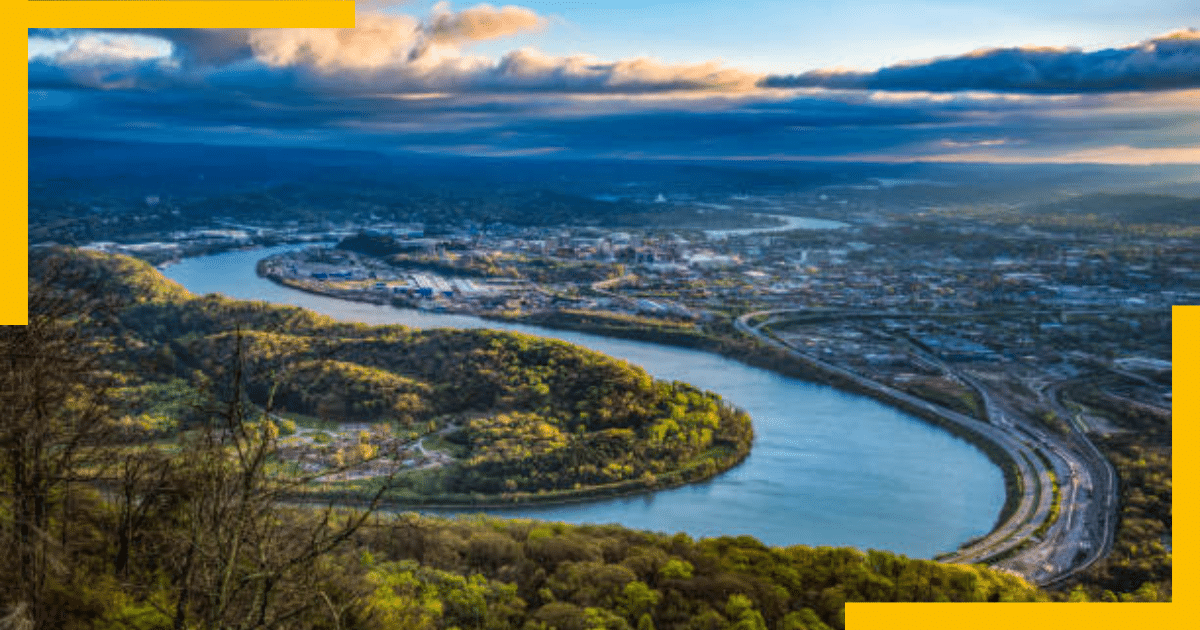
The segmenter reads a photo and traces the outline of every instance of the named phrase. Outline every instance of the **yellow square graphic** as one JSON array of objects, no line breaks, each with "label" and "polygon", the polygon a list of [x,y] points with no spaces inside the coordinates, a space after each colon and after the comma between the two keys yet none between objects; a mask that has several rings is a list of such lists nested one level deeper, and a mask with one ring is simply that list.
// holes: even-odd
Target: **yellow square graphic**
[{"label": "yellow square graphic", "polygon": [[0,324],[22,324],[26,322],[27,242],[28,58],[27,28],[167,27],[246,28],[279,27],[354,27],[354,3],[346,0],[176,0],[137,2],[103,0],[59,1],[27,0],[6,4],[7,23],[19,26],[5,26],[1,32],[3,59],[3,84],[9,96],[5,98],[7,123],[3,128],[0,144],[5,146],[4,188],[7,193],[7,207],[0,214],[0,235],[5,241],[0,258],[4,268],[0,285]]}]

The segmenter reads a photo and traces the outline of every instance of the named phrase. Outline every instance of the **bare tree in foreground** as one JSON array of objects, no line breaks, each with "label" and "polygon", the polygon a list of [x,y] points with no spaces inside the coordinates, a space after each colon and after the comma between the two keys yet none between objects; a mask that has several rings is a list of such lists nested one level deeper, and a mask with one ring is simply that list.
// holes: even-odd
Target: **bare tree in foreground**
[{"label": "bare tree in foreground", "polygon": [[[29,325],[0,327],[0,577],[0,628],[38,630],[60,626],[56,601],[94,577],[96,567],[73,567],[85,544],[93,555],[109,540],[112,544],[112,584],[135,599],[151,592],[166,596],[144,602],[159,609],[153,625],[180,628],[282,628],[327,616],[328,594],[339,595],[322,566],[331,562],[329,554],[365,523],[393,479],[383,477],[363,510],[285,506],[307,482],[333,471],[299,474],[277,458],[278,431],[268,405],[253,405],[244,395],[242,334],[210,382],[223,385],[203,424],[181,432],[175,445],[133,444],[118,419],[122,401],[112,400],[120,376],[108,371],[125,344],[145,345],[117,326],[118,305],[140,300],[95,261],[51,254],[31,264]],[[95,482],[102,482],[107,494],[94,493]],[[96,504],[96,496],[106,496],[107,505]],[[91,540],[76,539],[84,531]]]},{"label": "bare tree in foreground", "polygon": [[292,627],[299,615],[317,611],[325,599],[320,572],[314,570],[334,548],[348,540],[368,519],[391,484],[392,477],[383,478],[363,509],[281,507],[281,503],[294,499],[299,488],[334,470],[300,474],[277,458],[278,429],[270,414],[270,404],[260,408],[246,399],[242,336],[239,328],[230,357],[223,362],[229,373],[216,378],[227,386],[220,396],[221,406],[211,414],[212,421],[182,438],[178,465],[187,482],[184,521],[173,557],[172,579],[176,594],[173,627],[180,630],[193,621],[200,627],[239,629]]},{"label": "bare tree in foreground", "polygon": [[[0,542],[4,550],[0,565],[8,564],[6,574],[17,576],[16,584],[0,585],[0,605],[12,606],[11,617],[21,610],[33,628],[50,627],[46,598],[48,581],[64,572],[63,561],[69,543],[66,526],[71,517],[73,485],[93,479],[104,471],[103,459],[96,457],[113,435],[108,393],[112,382],[99,363],[108,335],[112,302],[104,293],[95,272],[68,264],[61,256],[46,255],[30,266],[28,325],[0,327]],[[51,531],[53,522],[61,525],[60,532]]]}]

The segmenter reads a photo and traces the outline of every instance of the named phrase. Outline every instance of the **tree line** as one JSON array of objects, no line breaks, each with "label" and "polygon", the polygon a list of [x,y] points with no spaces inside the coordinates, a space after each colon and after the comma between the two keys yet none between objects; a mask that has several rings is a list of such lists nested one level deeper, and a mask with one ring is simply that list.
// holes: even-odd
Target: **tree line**
[{"label": "tree line", "polygon": [[[393,348],[385,338],[406,335],[449,354],[463,340],[495,391],[446,393],[446,400],[511,406],[463,430],[470,439],[504,438],[507,424],[538,440],[529,449],[558,453],[578,428],[620,446],[627,432],[643,431],[656,441],[702,447],[703,429],[719,440],[721,409],[716,398],[678,383],[656,383],[634,368],[521,337],[433,335],[339,324],[301,312],[194,297],[195,313],[168,287],[113,285],[107,268],[38,258],[31,281],[30,325],[0,330],[1,375],[0,546],[0,626],[24,628],[204,628],[629,629],[841,629],[848,601],[1038,601],[1048,597],[1017,578],[992,571],[848,549],[770,548],[748,536],[701,540],[619,528],[477,518],[446,520],[407,515],[384,516],[374,509],[394,478],[385,479],[361,509],[289,505],[281,501],[326,471],[298,471],[279,464],[279,429],[250,385],[265,365],[282,366],[302,343],[323,350],[349,340],[366,347]],[[169,345],[171,357],[142,337],[119,333],[156,306],[198,326],[191,337]],[[203,313],[227,315],[229,311],[261,312],[266,320],[292,322],[293,332],[326,331],[312,337],[222,329]],[[534,381],[504,357],[528,354],[590,374],[611,372],[616,382],[559,380],[549,368]],[[170,415],[183,409],[186,417],[172,430],[144,433],[130,419],[152,413]],[[343,379],[346,367],[312,349],[298,364]],[[174,368],[169,380],[142,379],[124,369],[141,361]],[[371,386],[419,389],[418,382],[430,383],[414,367],[403,382],[367,379]],[[424,365],[432,357],[384,357],[362,351],[382,365]],[[554,414],[570,407],[576,414],[562,427],[520,414]],[[548,398],[538,385],[549,381],[567,394]],[[606,398],[617,404],[605,413],[589,402]],[[637,423],[645,412],[655,421],[643,428]]]}]

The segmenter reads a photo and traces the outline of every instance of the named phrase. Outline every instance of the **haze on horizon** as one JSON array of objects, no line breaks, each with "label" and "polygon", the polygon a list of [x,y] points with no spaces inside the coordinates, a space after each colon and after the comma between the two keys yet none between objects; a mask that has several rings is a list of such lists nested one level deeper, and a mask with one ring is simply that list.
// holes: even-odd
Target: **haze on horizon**
[{"label": "haze on horizon", "polygon": [[359,2],[358,28],[110,31],[32,29],[29,40],[29,122],[31,135],[228,144],[362,148],[460,155],[589,158],[814,161],[1162,164],[1200,164],[1200,38],[1193,8],[1171,1],[1132,16],[1111,0],[1088,4],[1005,0],[982,7],[956,0],[916,4],[847,2],[837,7],[758,0],[740,4],[654,2],[637,7],[623,1],[612,3],[535,2],[504,6],[417,2]]}]

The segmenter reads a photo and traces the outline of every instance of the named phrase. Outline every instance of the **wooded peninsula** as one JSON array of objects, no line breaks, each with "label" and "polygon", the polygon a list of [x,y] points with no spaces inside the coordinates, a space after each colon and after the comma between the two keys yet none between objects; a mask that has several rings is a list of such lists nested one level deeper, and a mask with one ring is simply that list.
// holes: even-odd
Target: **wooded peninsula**
[{"label": "wooded peninsula", "polygon": [[[8,418],[0,432],[5,457],[0,464],[0,534],[8,551],[0,560],[1,623],[31,628],[481,628],[539,630],[754,629],[815,630],[843,627],[846,601],[1044,601],[1051,597],[1012,575],[977,567],[914,560],[884,552],[804,547],[770,548],[748,536],[700,540],[634,531],[618,526],[580,526],[478,517],[450,520],[378,511],[385,502],[522,500],[651,488],[710,476],[738,462],[750,448],[751,430],[747,415],[686,384],[655,381],[638,368],[564,343],[493,331],[425,331],[342,323],[299,309],[191,295],[140,261],[72,250],[31,252],[30,324],[4,329],[0,354],[9,364],[1,391]],[[425,465],[394,464],[404,456],[416,460],[427,449],[452,453],[448,461],[425,457]],[[336,427],[361,426],[349,442]]]}]

